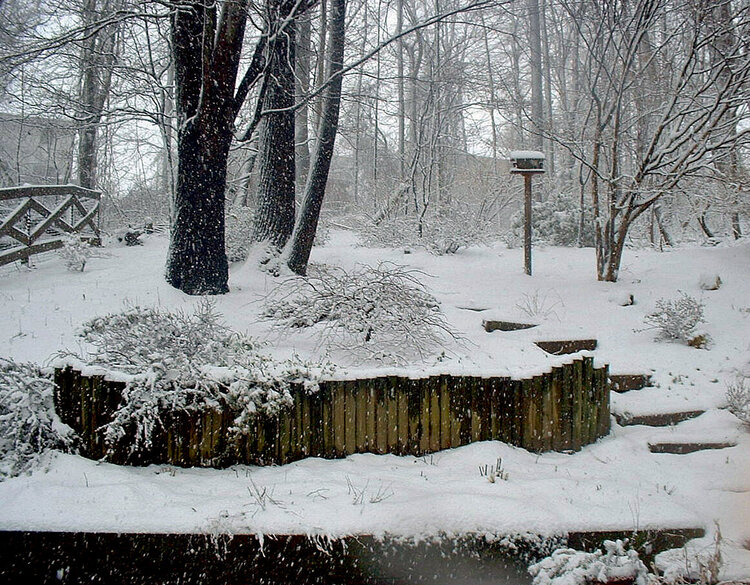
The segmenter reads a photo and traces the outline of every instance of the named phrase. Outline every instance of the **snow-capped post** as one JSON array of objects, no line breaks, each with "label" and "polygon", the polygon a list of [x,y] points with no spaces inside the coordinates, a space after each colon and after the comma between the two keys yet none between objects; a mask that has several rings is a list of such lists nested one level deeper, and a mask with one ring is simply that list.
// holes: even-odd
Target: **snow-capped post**
[{"label": "snow-capped post", "polygon": [[510,153],[511,168],[510,172],[524,175],[525,190],[524,211],[524,260],[525,274],[532,275],[532,199],[531,178],[533,174],[540,173],[544,173],[544,161],[545,157],[544,153],[537,151],[514,151]]}]

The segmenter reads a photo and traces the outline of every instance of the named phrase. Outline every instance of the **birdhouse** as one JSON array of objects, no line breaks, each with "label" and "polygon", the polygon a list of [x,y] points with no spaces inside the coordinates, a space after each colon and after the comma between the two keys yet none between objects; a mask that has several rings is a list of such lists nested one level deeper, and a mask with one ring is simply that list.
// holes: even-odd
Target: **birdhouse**
[{"label": "birdhouse", "polygon": [[510,153],[511,168],[509,172],[522,174],[525,173],[544,173],[544,162],[545,156],[543,152],[535,151],[514,151]]}]

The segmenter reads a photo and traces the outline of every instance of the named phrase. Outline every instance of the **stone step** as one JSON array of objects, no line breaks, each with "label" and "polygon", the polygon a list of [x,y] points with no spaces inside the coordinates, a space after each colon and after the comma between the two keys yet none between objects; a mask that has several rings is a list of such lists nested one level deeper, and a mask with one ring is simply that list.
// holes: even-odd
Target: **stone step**
[{"label": "stone step", "polygon": [[567,534],[567,546],[574,549],[591,551],[600,549],[605,540],[615,541],[628,539],[631,546],[639,552],[640,559],[649,566],[653,563],[655,556],[660,552],[671,549],[683,547],[690,540],[705,537],[705,530],[701,527],[688,527],[686,528],[669,528],[642,530],[571,532]]},{"label": "stone step", "polygon": [[539,341],[535,342],[537,346],[546,352],[553,355],[559,355],[570,354],[585,350],[592,351],[596,349],[598,343],[596,339],[579,339],[575,340],[559,340]]},{"label": "stone step", "polygon": [[487,319],[488,320],[483,320],[482,325],[485,330],[489,333],[497,330],[504,331],[514,331],[532,328],[537,326],[537,324],[522,323]]},{"label": "stone step", "polygon": [[693,411],[688,411],[668,413],[638,415],[634,415],[629,413],[612,413],[619,425],[624,426],[643,425],[648,426],[661,427],[679,424],[679,423],[700,416],[706,412],[703,410],[695,410]]},{"label": "stone step", "polygon": [[615,392],[622,393],[628,392],[632,390],[639,390],[652,385],[651,374],[634,374],[610,374],[610,389]]},{"label": "stone step", "polygon": [[649,450],[653,453],[687,454],[703,450],[722,449],[733,447],[738,443],[730,442],[698,442],[694,443],[648,443]]}]

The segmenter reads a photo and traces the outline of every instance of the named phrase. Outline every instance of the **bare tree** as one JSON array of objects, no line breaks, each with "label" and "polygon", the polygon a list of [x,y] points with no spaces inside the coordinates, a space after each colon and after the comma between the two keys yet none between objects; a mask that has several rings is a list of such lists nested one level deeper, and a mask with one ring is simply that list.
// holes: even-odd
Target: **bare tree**
[{"label": "bare tree", "polygon": [[[588,110],[575,143],[562,143],[587,169],[595,223],[598,279],[617,281],[622,256],[630,229],[636,220],[687,179],[713,175],[714,163],[726,160],[750,135],[747,129],[739,130],[737,118],[729,114],[747,101],[750,77],[750,57],[737,41],[730,46],[719,42],[728,29],[736,31],[739,39],[748,33],[748,9],[718,26],[706,26],[712,7],[704,3],[688,1],[676,3],[665,0],[639,0],[628,4],[588,4],[588,19],[576,23],[585,51],[582,57]],[[649,125],[638,124],[639,109],[634,106],[638,82],[660,54],[669,66],[659,70],[658,99],[648,113]],[[666,14],[671,21],[646,61],[637,59],[648,35]],[[712,65],[707,65],[709,51],[716,51]],[[565,5],[572,17],[575,9],[572,5]],[[634,147],[639,140],[642,148]]]},{"label": "bare tree", "polygon": [[260,127],[259,178],[253,238],[254,242],[267,242],[280,251],[288,241],[294,227],[295,213],[295,54],[295,11],[297,4],[294,0],[268,0],[267,9],[268,35],[272,38],[267,47],[267,69],[260,92],[257,110],[264,118]]},{"label": "bare tree", "polygon": [[262,71],[265,36],[258,42],[253,60],[238,88],[236,83],[247,16],[247,0],[210,4],[198,0],[173,6],[172,41],[175,65],[176,107],[178,122],[178,168],[174,210],[175,214],[166,269],[167,283],[189,294],[220,294],[228,291],[228,267],[224,244],[224,196],[229,148],[233,135],[233,123],[250,86],[256,82]]},{"label": "bare tree", "polygon": [[287,263],[291,270],[299,274],[305,274],[316,231],[324,196],[337,133],[340,107],[345,33],[345,15],[346,5],[345,0],[331,0],[329,51],[329,61],[327,69],[328,85],[322,101],[322,109],[317,136],[316,147],[306,185],[302,207],[294,231],[288,255]]}]

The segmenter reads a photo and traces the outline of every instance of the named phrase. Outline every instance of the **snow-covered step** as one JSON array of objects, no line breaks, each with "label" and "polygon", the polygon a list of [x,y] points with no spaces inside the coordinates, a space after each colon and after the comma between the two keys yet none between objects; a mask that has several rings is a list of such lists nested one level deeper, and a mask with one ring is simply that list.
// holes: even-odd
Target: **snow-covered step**
[{"label": "snow-covered step", "polygon": [[646,414],[632,414],[628,412],[621,413],[615,412],[612,413],[619,425],[624,426],[643,425],[648,426],[661,427],[679,424],[684,421],[692,419],[704,414],[705,410],[687,411],[666,413]]},{"label": "snow-covered step", "polygon": [[639,390],[652,385],[651,374],[626,373],[614,374],[610,373],[610,387],[613,392],[624,393],[633,390]]},{"label": "snow-covered step", "polygon": [[571,354],[581,351],[592,351],[596,349],[598,343],[596,339],[569,339],[567,340],[558,340],[536,341],[535,344],[544,351],[550,354],[555,355]]},{"label": "snow-covered step", "polygon": [[537,326],[537,324],[523,323],[510,321],[490,319],[485,319],[482,323],[483,328],[489,333],[497,330],[504,331],[514,331],[532,328]]},{"label": "snow-covered step", "polygon": [[724,449],[736,446],[737,442],[699,442],[685,443],[679,442],[669,443],[666,442],[662,443],[648,443],[649,450],[653,453],[686,454],[704,450]]}]

